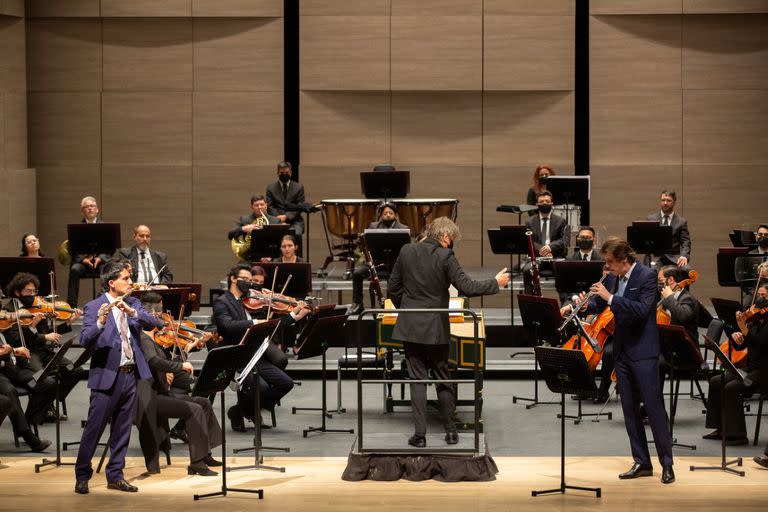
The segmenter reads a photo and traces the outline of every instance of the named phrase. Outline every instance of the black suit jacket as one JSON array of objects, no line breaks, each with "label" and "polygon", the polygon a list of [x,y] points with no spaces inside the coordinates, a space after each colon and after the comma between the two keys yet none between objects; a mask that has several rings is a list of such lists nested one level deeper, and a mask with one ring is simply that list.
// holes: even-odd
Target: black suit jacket
[{"label": "black suit jacket", "polygon": [[168,394],[169,388],[166,377],[166,373],[174,373],[182,371],[182,363],[178,361],[172,361],[166,355],[163,349],[156,343],[147,334],[142,332],[141,339],[141,348],[151,372],[152,373],[153,387],[155,391],[161,394]]},{"label": "black suit jacket", "polygon": [[699,302],[688,290],[683,289],[677,299],[673,295],[661,300],[661,306],[665,309],[669,311],[672,324],[684,327],[694,342],[698,343],[698,332]]},{"label": "black suit jacket", "polygon": [[[240,217],[238,221],[236,221],[234,228],[228,232],[228,239],[232,240],[237,237],[244,234],[242,230],[243,226],[254,223],[256,216],[252,213],[248,215]],[[278,224],[281,222],[277,218],[269,214],[265,214],[270,224]]]},{"label": "black suit jacket", "polygon": [[[589,258],[589,259],[585,261],[604,261],[604,259],[599,252],[594,247]],[[581,251],[577,248],[574,252],[569,255],[566,259],[570,261],[582,261]]]},{"label": "black suit jacket", "polygon": [[305,202],[304,186],[292,180],[288,181],[288,188],[287,193],[283,193],[282,184],[279,180],[268,185],[266,189],[266,196],[268,207],[268,213],[274,216],[286,214],[286,223],[293,225],[304,225],[304,220],[300,211],[286,211],[286,204],[297,204]]},{"label": "black suit jacket", "polygon": [[[687,220],[679,215],[675,212],[671,220],[673,244],[671,253],[664,255],[669,261],[676,262],[679,256],[685,256],[690,262],[691,252],[691,241],[688,229]],[[647,220],[661,222],[662,218],[661,212],[657,212],[647,216]]]},{"label": "black suit jacket", "polygon": [[[135,283],[138,277],[140,260],[138,247],[135,245],[131,247],[119,248],[115,253],[114,258],[122,258],[130,260],[132,267],[132,278]],[[156,272],[160,270],[163,266],[167,264],[167,254],[150,248],[148,250],[149,254],[152,259],[154,266]],[[160,273],[159,277],[154,284],[166,284],[173,282],[173,274],[167,265]]]},{"label": "black suit jacket", "polygon": [[[401,250],[388,282],[388,294],[397,308],[447,308],[449,304],[449,288],[451,284],[464,296],[488,295],[498,293],[499,289],[498,284],[494,278],[482,281],[474,281],[465,274],[454,254],[453,249],[443,248],[435,239],[427,239],[422,242],[406,244]],[[447,314],[403,314],[398,316],[393,335],[394,339],[422,344],[447,344],[449,340],[449,318]]]},{"label": "black suit jacket", "polygon": [[[567,222],[564,218],[550,212],[549,218],[550,222],[549,228],[550,236],[550,247],[554,258],[561,258],[566,256],[568,242],[567,229]],[[534,234],[534,247],[537,254],[540,249],[544,244],[544,239],[542,235],[540,214],[535,214],[526,221],[526,226],[530,228]]]},{"label": "black suit jacket", "polygon": [[394,224],[389,228],[381,221],[376,221],[370,223],[367,229],[410,229],[408,225],[403,224],[396,220],[395,220]]}]

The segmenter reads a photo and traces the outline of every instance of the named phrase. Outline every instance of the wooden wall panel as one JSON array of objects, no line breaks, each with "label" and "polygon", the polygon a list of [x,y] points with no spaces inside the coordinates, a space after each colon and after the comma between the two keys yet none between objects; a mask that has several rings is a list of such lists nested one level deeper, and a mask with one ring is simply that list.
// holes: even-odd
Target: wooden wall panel
[{"label": "wooden wall panel", "polygon": [[8,232],[10,251],[2,254],[10,254],[17,255],[20,249],[20,240],[25,233],[35,233],[37,229],[36,176],[36,169],[8,169],[7,178],[8,202],[3,204],[8,208],[9,214],[8,218],[9,224]]},{"label": "wooden wall panel", "polygon": [[99,165],[101,160],[101,95],[97,92],[57,92],[35,93],[28,93],[29,152],[32,166],[71,164]]},{"label": "wooden wall panel", "polygon": [[419,166],[433,164],[471,166],[480,164],[481,160],[482,127],[481,96],[480,92],[454,93],[438,92],[408,93],[397,92],[392,95],[391,117],[392,121],[392,162],[406,162]]},{"label": "wooden wall panel", "polygon": [[2,52],[0,59],[0,91],[26,92],[25,36],[25,21],[19,18],[0,16],[0,48]]},{"label": "wooden wall panel", "polygon": [[239,91],[283,91],[283,19],[217,19],[194,19],[194,90]]},{"label": "wooden wall panel", "polygon": [[10,92],[6,91],[4,95],[5,109],[5,166],[7,170],[16,169],[24,169],[28,167],[27,130],[26,94],[23,92]]},{"label": "wooden wall panel", "polygon": [[484,58],[485,90],[572,90],[574,83],[574,56],[575,22],[573,16],[527,16],[523,15],[509,16],[496,15],[486,17],[484,27]]},{"label": "wooden wall panel", "polygon": [[614,91],[602,91],[598,94],[593,94],[590,100],[590,154],[593,165],[606,163],[633,164],[679,163],[681,159],[681,96],[679,91],[661,91],[618,90]]},{"label": "wooden wall panel", "polygon": [[390,90],[390,55],[389,51],[390,37],[389,31],[390,20],[389,16],[303,16],[301,22],[301,46],[300,50],[301,88],[305,90]]},{"label": "wooden wall panel", "polygon": [[746,15],[728,16],[683,16],[683,41],[682,72],[685,79],[683,86],[687,89],[765,89],[768,82],[768,15]]},{"label": "wooden wall panel", "polygon": [[482,65],[482,17],[476,16],[393,16],[391,29],[392,77],[392,90],[480,90],[482,83],[481,69]]},{"label": "wooden wall panel", "polygon": [[638,15],[634,16],[599,16],[590,18],[590,91],[626,89],[675,89],[679,91],[682,83],[680,57],[681,27],[680,16],[663,16]]},{"label": "wooden wall panel", "polygon": [[0,171],[5,170],[5,121],[4,123],[5,115],[5,98],[4,94],[2,90],[0,90],[0,120],[4,121],[0,123]]},{"label": "wooden wall panel", "polygon": [[7,16],[22,18],[25,16],[25,0],[0,0],[0,14]]},{"label": "wooden wall panel", "polygon": [[64,2],[61,0],[26,0],[26,14],[27,18],[55,17],[63,18],[70,17],[100,17],[100,0],[68,0]]},{"label": "wooden wall panel", "polygon": [[682,0],[683,13],[699,13],[703,14],[726,13],[768,13],[768,0]]},{"label": "wooden wall panel", "polygon": [[61,19],[47,20],[28,20],[27,25],[28,35],[27,54],[29,91],[100,91],[102,87],[102,29],[100,20],[74,19]]},{"label": "wooden wall panel", "polygon": [[768,146],[765,142],[765,128],[768,124],[768,89],[741,91],[721,90],[702,91],[686,90],[683,96],[683,156],[686,164],[704,163],[717,164],[739,163],[748,164],[768,164]]},{"label": "wooden wall panel", "polygon": [[575,15],[575,0],[485,0],[485,15],[528,15],[532,14],[541,15]]},{"label": "wooden wall panel", "polygon": [[159,2],[156,0],[101,0],[101,16],[106,17],[154,17],[158,16],[181,17],[188,17],[192,15],[192,0],[164,0]]},{"label": "wooden wall panel", "polygon": [[125,91],[186,91],[192,89],[192,21],[188,19],[105,19],[103,27],[103,90],[108,91],[112,90]]},{"label": "wooden wall panel", "polygon": [[302,123],[300,128],[301,150],[301,161],[304,166],[336,165],[340,166],[360,164],[367,168],[373,163],[386,162],[390,160],[390,99],[388,93],[346,92],[301,92]]},{"label": "wooden wall panel", "polygon": [[644,0],[641,2],[634,0],[591,0],[589,6],[590,14],[594,15],[611,14],[678,14],[682,13],[682,0]]},{"label": "wooden wall panel", "polygon": [[574,130],[572,121],[574,108],[573,94],[568,92],[538,91],[519,91],[517,92],[486,92],[484,101],[483,158],[485,166],[504,167],[522,164],[531,169],[543,160],[559,168],[564,164],[572,167]]},{"label": "wooden wall panel", "polygon": [[215,17],[219,16],[228,17],[283,17],[283,0],[192,0],[192,16],[197,17]]},{"label": "wooden wall panel", "polygon": [[205,165],[225,163],[231,165],[245,165],[270,162],[275,163],[283,159],[283,132],[280,128],[283,122],[283,94],[276,92],[226,92],[222,93],[202,92],[194,94],[193,143],[195,165]]},{"label": "wooden wall panel", "polygon": [[350,2],[347,0],[302,0],[300,4],[300,14],[303,16],[366,16],[391,15],[391,0],[370,0],[363,2]]},{"label": "wooden wall panel", "polygon": [[391,0],[391,16],[430,16],[434,15],[445,16],[481,16],[482,12],[483,0]]},{"label": "wooden wall panel", "polygon": [[163,165],[191,165],[192,151],[192,93],[106,93],[102,94],[102,109],[103,165],[138,165],[142,164]]}]

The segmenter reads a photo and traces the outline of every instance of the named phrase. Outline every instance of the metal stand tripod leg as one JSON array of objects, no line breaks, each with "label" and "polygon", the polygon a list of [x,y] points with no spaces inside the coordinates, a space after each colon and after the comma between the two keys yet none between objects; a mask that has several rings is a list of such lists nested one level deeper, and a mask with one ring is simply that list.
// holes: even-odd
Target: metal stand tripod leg
[{"label": "metal stand tripod leg", "polygon": [[61,444],[60,421],[60,415],[61,383],[58,370],[54,373],[54,377],[56,386],[56,398],[55,402],[56,406],[56,419],[55,423],[56,447],[56,459],[51,459],[43,458],[40,464],[35,464],[35,472],[39,473],[41,468],[46,466],[53,465],[57,467],[62,466],[74,466],[75,463],[61,461]]},{"label": "metal stand tripod leg", "polygon": [[326,365],[326,353],[327,347],[323,347],[322,358],[321,386],[322,388],[322,404],[321,408],[293,408],[292,411],[295,415],[296,410],[321,410],[321,427],[310,427],[303,430],[303,437],[307,437],[309,432],[338,433],[354,433],[354,429],[329,429],[326,425],[326,418],[331,418],[332,416],[327,411],[327,405],[326,386],[327,382]]}]

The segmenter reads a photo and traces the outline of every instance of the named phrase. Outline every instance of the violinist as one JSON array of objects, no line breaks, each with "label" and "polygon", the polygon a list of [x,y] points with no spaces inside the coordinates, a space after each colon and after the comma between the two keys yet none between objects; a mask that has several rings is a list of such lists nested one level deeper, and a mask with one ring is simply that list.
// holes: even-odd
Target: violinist
[{"label": "violinist", "polygon": [[119,248],[112,258],[125,259],[131,261],[132,271],[132,278],[135,283],[144,284],[165,284],[173,282],[173,275],[167,264],[167,254],[150,248],[152,235],[149,227],[142,223],[134,227],[134,243],[133,247]]},{"label": "violinist", "polygon": [[[141,348],[152,374],[152,381],[145,381],[147,388],[142,390],[142,382],[137,387],[137,398],[136,423],[139,429],[139,437],[148,474],[160,474],[159,459],[159,450],[165,441],[169,418],[179,418],[184,420],[184,427],[188,441],[190,461],[187,471],[189,475],[214,476],[218,474],[209,467],[221,466],[221,463],[212,457],[211,450],[221,444],[222,432],[209,399],[172,392],[171,385],[180,372],[191,376],[193,369],[191,362],[171,360],[163,349],[154,339],[159,329],[155,328],[141,332]],[[144,309],[159,319],[163,312],[162,297],[156,293],[144,293],[141,299]],[[186,344],[183,348],[177,347],[177,352],[185,353],[193,346],[202,346],[213,336],[209,333],[200,338]]]},{"label": "violinist", "polygon": [[[43,452],[50,445],[51,441],[39,438],[29,426],[37,423],[40,416],[49,406],[53,401],[55,393],[55,382],[50,378],[41,381],[31,390],[26,412],[22,409],[17,390],[17,386],[29,389],[29,383],[35,373],[29,366],[29,351],[23,347],[15,348],[10,345],[4,335],[5,331],[0,333],[0,396],[4,397],[7,409],[6,413],[10,418],[14,432],[22,437],[32,451],[37,452]],[[9,320],[15,314],[2,310],[0,316]]]},{"label": "violinist", "polygon": [[[266,307],[259,311],[248,311],[242,300],[247,298],[250,290],[259,287],[252,282],[253,275],[249,264],[241,263],[231,268],[227,277],[229,288],[213,305],[214,321],[225,345],[234,345],[239,343],[248,328],[266,319]],[[287,365],[287,358],[275,345],[271,345],[265,356],[258,362],[259,387],[261,395],[260,403],[263,409],[269,410],[294,387],[293,381],[283,370]],[[234,431],[245,431],[244,418],[248,418],[254,421],[260,421],[260,415],[253,411],[253,398],[254,386],[252,377],[246,380],[243,387],[238,391],[238,403],[229,409],[227,413]],[[309,310],[302,308],[298,309],[283,317],[283,322],[288,326],[306,315]],[[248,361],[243,361],[244,366]]]},{"label": "violinist", "polygon": [[21,242],[21,252],[19,257],[24,257],[39,258],[44,256],[44,254],[41,250],[40,239],[34,234],[28,233],[23,235]]},{"label": "violinist", "polygon": [[698,328],[699,302],[687,287],[683,287],[678,284],[688,278],[689,272],[675,265],[666,265],[658,272],[658,288],[661,298],[658,304],[660,314],[669,318],[671,324],[684,327],[693,341],[698,343]]},{"label": "violinist", "polygon": [[[21,327],[21,332],[16,327],[9,329],[6,333],[6,337],[12,346],[19,347],[26,345],[30,352],[29,367],[35,371],[41,370],[55,355],[63,334],[72,332],[71,324],[79,318],[82,313],[79,309],[74,309],[68,319],[56,325],[55,319],[46,318],[47,313],[37,312],[33,313],[29,325]],[[12,311],[19,309],[33,308],[33,304],[42,298],[36,297],[40,284],[39,280],[35,275],[27,273],[17,273],[8,284],[8,292],[14,299],[10,307]],[[73,362],[65,357],[59,361],[59,370],[61,377],[61,387],[62,399],[66,398],[78,383],[87,376],[87,371],[80,367],[73,369]],[[44,414],[43,421],[53,422],[56,418],[55,406],[51,405]],[[25,339],[23,344],[21,335]],[[65,416],[59,419],[66,420]]]},{"label": "violinist", "polygon": [[[109,260],[109,256],[105,254],[94,255],[72,254],[72,263],[70,267],[67,302],[74,307],[78,306],[79,287],[80,279],[87,274],[100,271],[105,262]],[[86,196],[81,201],[81,209],[83,217],[81,222],[90,224],[102,222],[99,216],[99,210],[97,202],[95,198],[91,196]]]},{"label": "violinist", "polygon": [[707,406],[706,427],[715,429],[702,437],[705,439],[722,440],[721,395],[725,392],[726,445],[743,445],[748,444],[743,404],[743,397],[760,390],[760,380],[761,368],[768,364],[768,316],[761,314],[763,309],[768,307],[768,299],[763,296],[759,296],[752,307],[745,312],[736,312],[736,319],[739,330],[733,333],[731,338],[738,348],[748,348],[746,376],[744,382],[727,372],[725,376],[725,388],[721,388],[721,375],[716,375],[710,379]]},{"label": "violinist", "polygon": [[757,255],[761,256],[768,257],[768,224],[761,224],[757,229],[755,233],[756,242],[758,246],[755,248],[749,251],[749,255]]}]

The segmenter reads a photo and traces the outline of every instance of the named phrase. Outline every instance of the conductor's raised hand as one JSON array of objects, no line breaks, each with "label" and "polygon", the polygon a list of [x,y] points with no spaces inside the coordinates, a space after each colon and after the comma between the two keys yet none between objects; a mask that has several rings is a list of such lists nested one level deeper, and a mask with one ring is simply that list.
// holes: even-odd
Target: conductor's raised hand
[{"label": "conductor's raised hand", "polygon": [[510,278],[510,274],[505,266],[495,277],[498,284],[499,288],[505,287],[509,282]]}]

